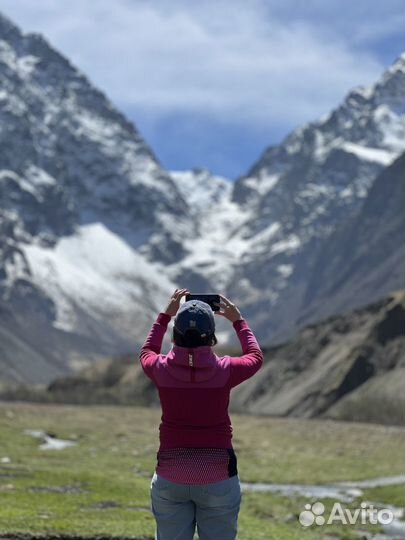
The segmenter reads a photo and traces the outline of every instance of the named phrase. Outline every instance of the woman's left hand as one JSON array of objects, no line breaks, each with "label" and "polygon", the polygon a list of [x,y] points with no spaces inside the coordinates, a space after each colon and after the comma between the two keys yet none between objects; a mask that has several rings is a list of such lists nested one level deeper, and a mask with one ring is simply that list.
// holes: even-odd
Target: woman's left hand
[{"label": "woman's left hand", "polygon": [[190,292],[187,288],[182,288],[184,289],[176,289],[171,298],[164,312],[168,315],[172,317],[176,315],[180,305],[180,302],[181,298]]}]

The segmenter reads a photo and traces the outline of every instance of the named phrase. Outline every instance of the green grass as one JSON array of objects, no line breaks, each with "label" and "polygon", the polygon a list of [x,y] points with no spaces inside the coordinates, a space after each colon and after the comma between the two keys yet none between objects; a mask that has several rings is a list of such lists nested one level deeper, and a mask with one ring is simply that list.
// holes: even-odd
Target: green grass
[{"label": "green grass", "polygon": [[[157,429],[161,412],[154,409],[130,407],[48,405],[23,403],[0,403],[0,459],[9,456],[11,463],[0,463],[0,535],[12,532],[48,534],[65,533],[88,536],[104,535],[153,538],[154,520],[149,510],[149,486],[155,463],[158,442]],[[241,481],[314,484],[400,474],[404,472],[403,436],[399,428],[307,420],[266,418],[234,415],[234,446],[237,453]],[[308,500],[301,498],[289,498],[274,494],[244,493],[239,522],[240,526],[239,540],[262,539],[308,540],[325,538],[325,528],[310,528],[305,530],[298,524],[297,517]],[[43,429],[61,438],[76,439],[77,446],[60,451],[39,450],[40,441],[24,433],[24,429]],[[366,491],[364,499],[399,505],[400,489],[395,486]],[[353,527],[327,527],[327,534],[344,539],[355,538]]]},{"label": "green grass", "polygon": [[396,485],[394,486],[386,486],[380,487],[364,490],[363,498],[368,501],[377,501],[383,504],[390,504],[395,506],[399,508],[404,508],[405,504],[405,485]]}]

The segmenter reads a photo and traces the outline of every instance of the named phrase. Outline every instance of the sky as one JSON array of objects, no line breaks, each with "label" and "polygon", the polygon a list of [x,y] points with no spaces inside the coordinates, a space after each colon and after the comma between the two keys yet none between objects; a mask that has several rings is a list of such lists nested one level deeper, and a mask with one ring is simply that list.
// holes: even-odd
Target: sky
[{"label": "sky", "polygon": [[38,32],[88,76],[136,126],[163,166],[171,171],[205,167],[217,174],[232,178],[245,175],[267,146],[279,143],[292,130],[327,113],[338,105],[352,87],[372,84],[405,48],[405,0],[205,0],[200,2],[178,0],[0,0],[0,11],[26,32]]}]

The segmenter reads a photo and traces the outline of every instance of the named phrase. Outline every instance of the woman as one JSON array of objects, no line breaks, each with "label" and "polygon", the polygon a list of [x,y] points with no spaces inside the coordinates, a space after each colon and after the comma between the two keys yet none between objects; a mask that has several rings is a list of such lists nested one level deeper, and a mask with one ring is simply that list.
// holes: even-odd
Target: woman
[{"label": "woman", "polygon": [[[141,350],[140,361],[146,374],[158,388],[162,411],[160,430],[160,446],[157,455],[157,466],[151,482],[152,509],[156,520],[156,540],[192,540],[196,525],[200,540],[232,540],[236,538],[238,516],[241,498],[236,456],[232,447],[232,427],[228,412],[230,390],[256,373],[262,364],[263,356],[255,337],[237,307],[222,295],[217,314],[226,318],[232,323],[241,344],[243,355],[239,357],[218,357],[212,348],[217,342],[215,335],[215,319],[211,307],[204,302],[193,300],[183,303],[180,309],[180,301],[189,291],[185,289],[176,289],[165,311],[159,314]],[[170,320],[174,315],[173,347],[167,355],[160,355],[162,341]]]}]

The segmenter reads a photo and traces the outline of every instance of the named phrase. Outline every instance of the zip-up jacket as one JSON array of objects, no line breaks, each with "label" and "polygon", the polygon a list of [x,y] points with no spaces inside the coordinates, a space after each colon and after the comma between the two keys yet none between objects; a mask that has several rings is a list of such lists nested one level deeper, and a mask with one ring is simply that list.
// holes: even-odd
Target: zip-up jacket
[{"label": "zip-up jacket", "polygon": [[233,323],[244,355],[237,357],[226,356],[218,357],[210,346],[187,348],[174,345],[167,355],[161,354],[162,341],[171,317],[160,312],[141,350],[140,359],[144,372],[154,383],[158,389],[162,410],[160,429],[160,451],[176,448],[232,448],[232,428],[228,410],[231,389],[255,374],[262,365],[263,355],[257,340],[245,320],[241,319]]}]

